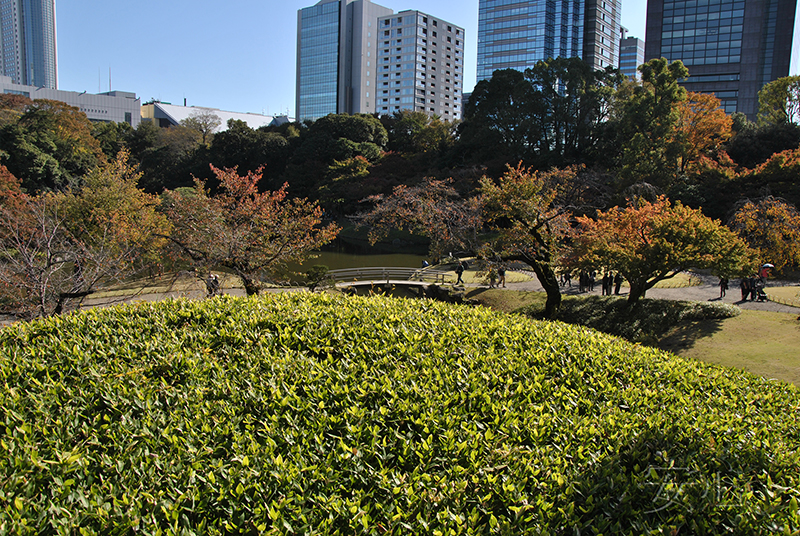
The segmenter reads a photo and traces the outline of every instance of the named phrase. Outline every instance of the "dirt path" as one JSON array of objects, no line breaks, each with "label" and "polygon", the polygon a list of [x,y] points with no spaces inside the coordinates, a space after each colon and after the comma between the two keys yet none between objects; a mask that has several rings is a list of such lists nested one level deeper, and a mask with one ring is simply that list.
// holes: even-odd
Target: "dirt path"
[{"label": "dirt path", "polygon": [[[647,298],[695,301],[707,301],[711,302],[720,301],[719,294],[718,278],[714,276],[706,276],[700,275],[701,285],[678,288],[654,288],[647,291]],[[800,308],[781,304],[770,301],[763,302],[741,301],[741,292],[738,286],[738,280],[732,280],[731,287],[721,301],[739,306],[744,309],[800,314]],[[508,283],[507,288],[515,290],[544,291],[534,274],[532,281],[513,283]],[[590,292],[579,293],[577,284],[573,283],[572,287],[562,287],[562,294],[567,295],[601,295],[601,286],[599,280],[595,286],[594,291]],[[787,286],[793,283],[770,281],[765,290],[769,296],[770,286]],[[628,294],[630,288],[622,287],[620,295],[624,296]]]}]

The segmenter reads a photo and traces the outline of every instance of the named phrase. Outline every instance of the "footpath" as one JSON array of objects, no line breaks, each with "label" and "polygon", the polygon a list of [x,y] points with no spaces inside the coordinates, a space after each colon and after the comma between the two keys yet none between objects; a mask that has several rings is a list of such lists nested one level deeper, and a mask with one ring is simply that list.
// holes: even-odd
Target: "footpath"
[{"label": "footpath", "polygon": [[[719,279],[717,277],[693,274],[693,278],[697,277],[700,281],[699,285],[676,288],[653,288],[647,291],[646,298],[694,301],[722,302],[736,305],[743,309],[747,309],[795,314],[800,314],[800,307],[786,305],[768,300],[764,302],[752,301],[742,301],[738,280],[732,280],[729,289],[724,297],[720,299]],[[506,288],[512,290],[543,291],[543,288],[534,275],[532,280],[507,284]],[[593,291],[580,293],[577,284],[573,282],[572,286],[562,287],[562,295],[601,295],[601,288],[600,281],[597,281]],[[784,286],[790,286],[794,284],[787,281],[768,281],[765,291],[769,297],[771,287]],[[620,296],[626,296],[629,291],[629,287],[621,287]]]}]

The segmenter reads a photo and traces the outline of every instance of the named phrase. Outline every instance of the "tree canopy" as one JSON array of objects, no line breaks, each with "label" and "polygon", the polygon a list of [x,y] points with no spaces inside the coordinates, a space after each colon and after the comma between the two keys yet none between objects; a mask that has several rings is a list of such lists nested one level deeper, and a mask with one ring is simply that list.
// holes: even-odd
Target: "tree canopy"
[{"label": "tree canopy", "polygon": [[633,200],[627,208],[615,207],[598,213],[596,219],[585,216],[578,218],[579,228],[574,238],[570,261],[573,267],[598,269],[603,268],[621,273],[630,284],[629,303],[645,297],[647,291],[660,281],[674,277],[677,273],[693,268],[714,270],[720,275],[729,276],[752,268],[752,253],[735,233],[715,220],[705,217],[700,210],[687,207],[678,202],[673,204],[663,196],[653,203],[641,199]]},{"label": "tree canopy", "polygon": [[315,203],[302,199],[287,199],[287,185],[276,191],[260,192],[258,186],[261,176],[261,169],[240,176],[236,168],[223,170],[211,167],[220,185],[220,192],[213,196],[206,187],[204,180],[196,179],[192,194],[170,191],[164,193],[166,213],[174,229],[168,237],[180,254],[204,270],[217,267],[229,269],[241,278],[248,295],[257,294],[261,287],[261,276],[276,275],[289,263],[302,261],[309,252],[329,242],[338,234],[339,228],[334,224],[322,225],[322,209]]},{"label": "tree canopy", "polygon": [[125,152],[112,162],[94,169],[84,176],[80,187],[59,192],[44,192],[34,195],[22,193],[12,180],[7,180],[0,208],[0,293],[7,306],[17,314],[28,317],[46,316],[64,311],[95,291],[100,284],[119,282],[156,262],[163,240],[158,236],[168,233],[168,225],[164,217],[156,211],[158,200],[139,189],[137,183],[140,177],[128,163]]},{"label": "tree canopy", "polygon": [[759,107],[758,118],[759,124],[776,124],[789,123],[800,125],[800,74],[795,76],[783,77],[768,83],[763,86],[759,92]]},{"label": "tree canopy", "polygon": [[788,268],[800,266],[800,212],[792,205],[783,200],[772,196],[768,196],[756,201],[747,200],[741,205],[732,218],[730,225],[758,254],[761,263],[769,262],[775,266],[776,272]]}]

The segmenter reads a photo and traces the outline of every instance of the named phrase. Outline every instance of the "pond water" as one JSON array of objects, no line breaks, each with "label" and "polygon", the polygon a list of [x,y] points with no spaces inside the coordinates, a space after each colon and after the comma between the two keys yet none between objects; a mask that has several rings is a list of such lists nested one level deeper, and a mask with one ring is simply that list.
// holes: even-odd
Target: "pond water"
[{"label": "pond water", "polygon": [[[301,264],[289,265],[289,270],[298,274],[303,274],[315,265],[325,265],[330,270],[370,267],[406,267],[417,268],[421,267],[424,260],[431,262],[429,257],[415,252],[398,252],[388,253],[377,248],[353,246],[338,241],[322,250],[314,252],[306,261]],[[297,275],[290,278],[294,281],[304,280],[304,275]]]},{"label": "pond water", "polygon": [[398,253],[351,253],[343,251],[321,251],[313,254],[314,258],[310,258],[297,267],[297,271],[305,271],[315,265],[325,265],[331,270],[365,267],[407,267],[418,268],[422,266],[422,261],[429,259],[422,255]]}]

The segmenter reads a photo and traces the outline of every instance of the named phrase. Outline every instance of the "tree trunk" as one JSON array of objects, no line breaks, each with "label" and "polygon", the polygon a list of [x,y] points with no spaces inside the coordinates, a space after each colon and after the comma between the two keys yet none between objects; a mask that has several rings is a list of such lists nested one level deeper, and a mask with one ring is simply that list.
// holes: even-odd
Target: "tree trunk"
[{"label": "tree trunk", "polygon": [[504,260],[519,260],[524,262],[530,266],[536,274],[539,281],[546,293],[546,302],[545,306],[544,317],[548,319],[554,319],[560,307],[562,299],[558,279],[549,259],[539,259],[524,255],[517,254],[508,257]]},{"label": "tree trunk", "polygon": [[260,284],[255,280],[249,277],[239,274],[242,280],[247,296],[259,295],[260,290]]},{"label": "tree trunk", "polygon": [[630,291],[627,302],[631,305],[641,298],[645,298],[647,289],[646,282],[639,282],[629,281],[630,287]]},{"label": "tree trunk", "polygon": [[547,295],[544,316],[549,319],[554,319],[560,308],[562,298],[557,277],[554,271],[550,265],[542,265],[538,263],[539,267],[534,266],[534,270]]}]

